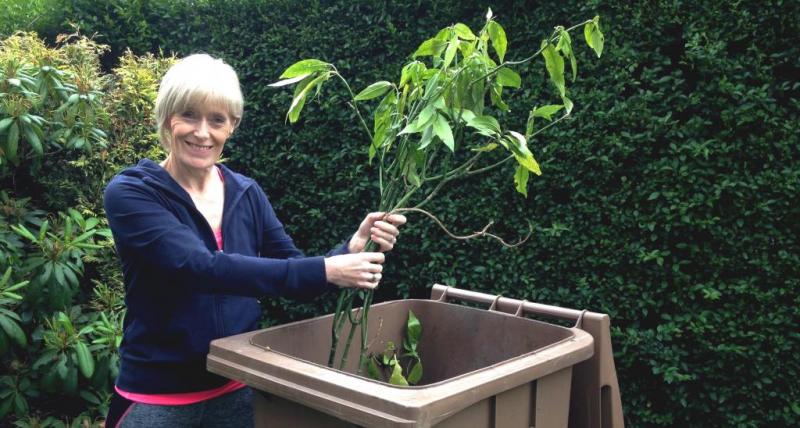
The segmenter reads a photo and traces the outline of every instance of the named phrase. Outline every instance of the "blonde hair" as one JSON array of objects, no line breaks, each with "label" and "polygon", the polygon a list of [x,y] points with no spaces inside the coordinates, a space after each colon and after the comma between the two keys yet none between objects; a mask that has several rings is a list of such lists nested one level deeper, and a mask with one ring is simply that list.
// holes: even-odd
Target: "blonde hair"
[{"label": "blonde hair", "polygon": [[193,54],[182,59],[170,67],[162,79],[159,88],[154,111],[160,142],[168,150],[171,137],[171,132],[166,122],[172,115],[182,112],[195,105],[209,103],[220,105],[226,109],[233,120],[234,129],[240,122],[243,114],[243,99],[238,78],[232,67],[221,60],[206,54]]}]

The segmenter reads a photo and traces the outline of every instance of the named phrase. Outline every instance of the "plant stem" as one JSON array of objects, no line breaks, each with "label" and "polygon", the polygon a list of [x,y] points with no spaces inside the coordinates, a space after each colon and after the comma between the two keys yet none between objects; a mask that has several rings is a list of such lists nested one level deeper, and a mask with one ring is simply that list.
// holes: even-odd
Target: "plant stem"
[{"label": "plant stem", "polygon": [[339,73],[334,66],[334,73],[344,84],[348,91],[350,95],[351,99],[350,105],[356,113],[363,127],[369,138],[370,143],[372,144],[373,137],[371,132],[364,119],[360,112],[360,111],[355,100],[355,96],[350,86],[346,80]]}]

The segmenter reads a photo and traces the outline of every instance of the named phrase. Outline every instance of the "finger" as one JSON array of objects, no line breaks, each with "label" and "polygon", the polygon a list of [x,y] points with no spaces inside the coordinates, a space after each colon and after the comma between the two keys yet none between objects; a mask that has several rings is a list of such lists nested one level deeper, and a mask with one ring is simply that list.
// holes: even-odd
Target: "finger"
[{"label": "finger", "polygon": [[378,221],[373,225],[373,229],[377,229],[388,234],[395,235],[399,234],[399,229],[390,223],[383,221]]},{"label": "finger", "polygon": [[372,263],[377,263],[381,264],[385,261],[385,257],[383,253],[377,252],[366,252],[364,253],[359,253],[363,258],[365,260]]},{"label": "finger", "polygon": [[392,233],[392,231],[383,230],[376,228],[371,228],[371,239],[375,242],[376,238],[384,240],[388,242],[395,240],[395,236],[399,233]]},{"label": "finger", "polygon": [[392,214],[385,218],[384,220],[394,225],[399,226],[404,224],[407,222],[407,218],[403,215],[399,214]]}]

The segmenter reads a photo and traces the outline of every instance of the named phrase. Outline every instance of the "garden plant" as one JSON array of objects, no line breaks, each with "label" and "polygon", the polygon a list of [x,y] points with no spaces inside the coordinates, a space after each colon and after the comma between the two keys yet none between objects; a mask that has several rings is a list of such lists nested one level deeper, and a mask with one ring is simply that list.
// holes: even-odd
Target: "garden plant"
[{"label": "garden plant", "polygon": [[[489,226],[467,237],[454,235],[432,214],[422,209],[449,183],[494,170],[515,161],[513,180],[517,192],[527,197],[529,175],[543,173],[528,145],[542,132],[570,116],[574,106],[567,93],[565,64],[569,64],[572,82],[577,78],[577,61],[570,32],[582,27],[584,40],[599,58],[605,43],[598,16],[568,28],[556,25],[551,35],[542,41],[539,50],[520,60],[507,59],[508,42],[505,30],[494,18],[489,8],[484,26],[476,33],[461,22],[443,29],[419,46],[408,63],[402,66],[399,82],[377,81],[355,95],[347,80],[333,64],[316,59],[301,60],[287,68],[273,87],[296,84],[286,119],[296,123],[307,100],[320,96],[323,85],[333,77],[342,82],[349,94],[349,105],[354,111],[369,143],[369,162],[378,168],[379,210],[388,213],[421,212],[432,218],[451,236],[462,239],[487,235],[507,245],[501,238],[487,232]],[[539,57],[543,58],[546,71],[560,98],[560,103],[535,106],[531,109],[524,127],[517,131],[501,124],[497,117],[511,109],[502,96],[505,88],[521,88],[522,78],[513,68],[522,66]],[[360,353],[358,373],[367,366],[368,331],[366,322],[375,291],[342,290],[339,295],[333,320],[329,366],[333,367],[345,323],[349,320],[350,328],[337,368],[344,369],[355,331],[360,327]],[[377,99],[381,100],[372,113],[372,126],[367,125],[359,103]],[[497,149],[507,153],[498,160],[490,156]],[[358,298],[362,303],[361,310],[353,311]],[[377,247],[369,241],[365,250],[372,251]]]}]

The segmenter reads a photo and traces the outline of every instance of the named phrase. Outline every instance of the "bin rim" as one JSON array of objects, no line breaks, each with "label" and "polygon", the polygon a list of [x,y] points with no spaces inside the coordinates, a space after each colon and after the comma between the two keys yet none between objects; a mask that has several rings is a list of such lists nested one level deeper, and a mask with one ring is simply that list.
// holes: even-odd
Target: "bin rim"
[{"label": "bin rim", "polygon": [[[501,360],[493,364],[435,382],[422,385],[395,385],[388,382],[377,380],[362,374],[354,373],[311,361],[255,343],[254,341],[257,334],[250,334],[248,338],[248,344],[265,351],[271,352],[296,361],[333,371],[351,377],[396,389],[409,390],[420,390],[442,385],[479,372],[486,371],[511,362],[525,358],[537,353],[545,351],[568,342],[574,342],[577,334],[587,334],[582,330],[575,327],[567,327],[546,323],[542,321],[500,311],[488,310],[442,301],[438,301],[427,299],[404,299],[383,302],[372,306],[388,306],[394,304],[401,304],[405,302],[423,302],[441,305],[455,306],[472,311],[486,312],[512,318],[520,318],[530,322],[566,331],[572,334],[563,339],[525,353]],[[317,317],[266,328],[253,333],[261,334],[271,330],[290,327],[318,321],[319,319],[333,316],[330,314]]]}]

